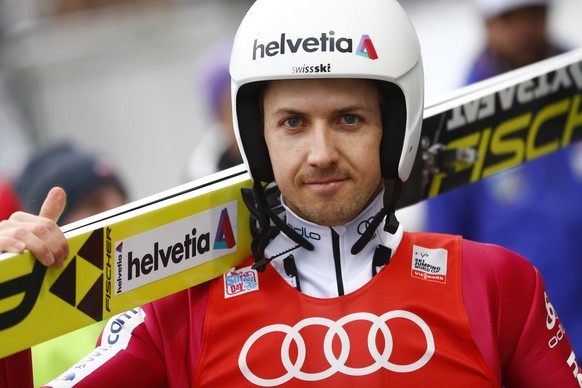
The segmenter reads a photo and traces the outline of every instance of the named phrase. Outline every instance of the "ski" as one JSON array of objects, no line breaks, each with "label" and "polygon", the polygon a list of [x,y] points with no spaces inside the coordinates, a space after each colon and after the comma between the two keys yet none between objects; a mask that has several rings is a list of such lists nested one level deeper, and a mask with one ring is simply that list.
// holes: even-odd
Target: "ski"
[{"label": "ski", "polygon": [[[241,165],[63,227],[70,246],[70,255],[62,268],[45,268],[29,254],[0,254],[0,358],[39,343],[222,275],[250,255],[249,213],[242,201],[240,190],[251,186],[250,176]],[[564,148],[582,138],[582,50],[576,50],[461,89],[425,107],[420,146],[410,179],[404,185],[398,208],[406,207],[460,186],[471,183]]]},{"label": "ski", "polygon": [[403,193],[397,207],[405,207],[438,195],[460,186],[472,183],[566,147],[582,138],[582,117],[581,104],[582,78],[582,50],[579,49],[463,88],[425,108],[419,149],[410,178],[403,186]]},{"label": "ski", "polygon": [[249,176],[242,165],[211,176],[63,227],[71,252],[62,269],[45,268],[27,252],[19,255],[3,254],[0,258],[0,358],[55,337],[108,318],[143,304],[219,276],[250,255],[249,214],[240,196],[240,189],[252,186]]}]

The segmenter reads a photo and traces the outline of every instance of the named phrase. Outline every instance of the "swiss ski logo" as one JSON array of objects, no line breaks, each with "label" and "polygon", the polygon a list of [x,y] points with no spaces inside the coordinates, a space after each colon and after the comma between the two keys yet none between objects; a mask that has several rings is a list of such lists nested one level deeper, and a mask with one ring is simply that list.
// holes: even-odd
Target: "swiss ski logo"
[{"label": "swiss ski logo", "polygon": [[259,290],[257,271],[249,267],[248,267],[237,270],[232,270],[225,273],[224,278],[224,284],[225,298],[228,298],[244,294],[250,292]]},{"label": "swiss ski logo", "polygon": [[446,284],[447,267],[448,251],[442,248],[432,249],[414,245],[413,250],[411,268],[411,276],[419,279]]}]

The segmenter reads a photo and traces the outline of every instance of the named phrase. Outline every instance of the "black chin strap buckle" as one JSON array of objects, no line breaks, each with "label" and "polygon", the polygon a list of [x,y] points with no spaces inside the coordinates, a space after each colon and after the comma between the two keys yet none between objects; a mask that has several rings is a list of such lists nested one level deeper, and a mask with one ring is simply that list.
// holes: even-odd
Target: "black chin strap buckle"
[{"label": "black chin strap buckle", "polygon": [[385,266],[389,264],[392,252],[391,249],[383,245],[378,245],[375,250],[372,262],[372,277],[377,274],[377,268]]},{"label": "black chin strap buckle", "polygon": [[384,226],[384,230],[389,233],[393,235],[397,232],[399,226],[399,222],[396,217],[394,212],[392,212],[387,215],[387,219]]},{"label": "black chin strap buckle", "polygon": [[290,255],[284,259],[283,260],[284,268],[286,273],[289,277],[294,278],[295,286],[298,291],[301,291],[300,283],[299,281],[298,272],[295,261],[293,255]]}]

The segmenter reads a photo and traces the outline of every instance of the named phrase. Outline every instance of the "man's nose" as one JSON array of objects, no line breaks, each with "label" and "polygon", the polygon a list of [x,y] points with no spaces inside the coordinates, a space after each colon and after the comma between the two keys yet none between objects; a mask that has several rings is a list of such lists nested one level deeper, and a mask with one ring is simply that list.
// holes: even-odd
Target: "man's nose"
[{"label": "man's nose", "polygon": [[339,154],[336,145],[336,141],[333,130],[324,124],[318,124],[313,130],[309,140],[310,142],[309,146],[308,163],[310,165],[322,168],[328,167],[337,162]]}]

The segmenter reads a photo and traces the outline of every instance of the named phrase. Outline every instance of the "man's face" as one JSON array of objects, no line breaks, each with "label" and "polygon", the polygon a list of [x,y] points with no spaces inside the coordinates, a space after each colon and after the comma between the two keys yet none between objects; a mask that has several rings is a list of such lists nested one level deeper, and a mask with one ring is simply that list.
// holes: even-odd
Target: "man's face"
[{"label": "man's face", "polygon": [[494,51],[515,68],[530,64],[545,58],[548,48],[548,43],[546,37],[546,17],[547,11],[545,7],[541,6],[531,6],[517,9],[487,21],[487,27],[489,42]]},{"label": "man's face", "polygon": [[321,225],[331,226],[345,223],[355,218],[382,188],[379,154],[382,129],[378,90],[370,81],[347,79],[328,79],[324,80],[287,80],[270,82],[263,95],[264,134],[277,183],[289,208],[302,218]]}]

